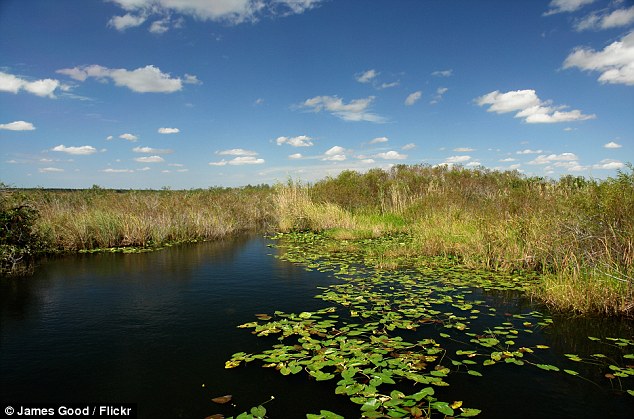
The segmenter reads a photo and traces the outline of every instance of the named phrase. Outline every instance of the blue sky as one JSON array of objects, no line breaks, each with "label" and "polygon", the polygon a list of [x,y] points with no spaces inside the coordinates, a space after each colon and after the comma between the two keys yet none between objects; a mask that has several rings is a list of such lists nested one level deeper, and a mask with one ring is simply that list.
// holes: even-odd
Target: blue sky
[{"label": "blue sky", "polygon": [[630,1],[600,0],[432,1],[396,0],[1,0],[0,5],[0,181],[19,187],[89,187],[94,184],[118,188],[190,188],[284,182],[290,177],[310,182],[347,169],[362,170],[399,164],[444,164],[518,170],[526,174],[555,178],[568,174],[604,179],[634,160],[634,4]]}]

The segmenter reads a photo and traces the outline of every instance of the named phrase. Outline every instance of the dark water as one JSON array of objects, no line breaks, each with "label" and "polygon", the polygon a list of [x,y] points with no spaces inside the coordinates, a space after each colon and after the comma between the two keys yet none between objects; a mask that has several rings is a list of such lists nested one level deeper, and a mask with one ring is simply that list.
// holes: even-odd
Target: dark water
[{"label": "dark water", "polygon": [[[147,254],[105,254],[62,258],[41,264],[33,278],[0,282],[0,400],[19,402],[119,402],[138,403],[140,418],[201,418],[219,412],[234,416],[275,396],[266,406],[270,418],[301,418],[325,408],[348,417],[359,417],[358,406],[334,394],[335,382],[310,382],[304,373],[286,377],[251,363],[247,368],[224,370],[224,363],[235,351],[257,352],[269,347],[274,339],[257,338],[237,325],[254,320],[255,313],[312,311],[330,305],[314,297],[318,287],[340,282],[328,275],[272,258],[267,239],[256,237],[184,246]],[[464,400],[466,406],[484,409],[482,417],[634,417],[634,397],[611,389],[599,368],[589,367],[583,372],[599,385],[574,377],[528,368],[501,365],[486,371],[484,377],[449,378],[451,386],[436,393],[446,400]],[[632,325],[626,322],[558,318],[552,326],[532,338],[555,349],[544,355],[543,363],[561,363],[561,354],[594,351],[587,335],[632,337]],[[501,311],[527,311],[526,302],[493,295],[479,295],[499,306]],[[232,393],[236,407],[215,405],[210,398]],[[561,367],[580,370],[579,365],[565,365]]]}]

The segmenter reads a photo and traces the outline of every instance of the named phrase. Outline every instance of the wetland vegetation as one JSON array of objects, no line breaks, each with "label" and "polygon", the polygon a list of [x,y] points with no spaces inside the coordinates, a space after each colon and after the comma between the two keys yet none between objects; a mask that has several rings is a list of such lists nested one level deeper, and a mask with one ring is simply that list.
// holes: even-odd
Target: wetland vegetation
[{"label": "wetland vegetation", "polygon": [[266,186],[180,191],[116,191],[95,187],[83,191],[19,190],[2,187],[2,272],[8,274],[38,253],[105,250],[124,251],[155,248],[181,242],[215,239],[248,231],[272,232],[307,231],[318,232],[335,240],[333,250],[358,249],[363,239],[401,235],[408,236],[407,246],[384,245],[370,250],[377,266],[387,268],[415,263],[421,257],[441,257],[467,267],[510,273],[521,272],[538,274],[540,279],[529,286],[527,292],[558,310],[607,315],[632,316],[634,311],[634,170],[631,165],[615,177],[599,180],[568,176],[555,180],[524,176],[517,172],[442,166],[400,166],[387,170],[373,169],[365,173],[350,171],[309,184],[292,181],[272,187]]},{"label": "wetland vegetation", "polygon": [[[276,257],[288,263],[327,273],[339,282],[316,290],[323,305],[318,310],[261,312],[241,326],[266,342],[235,353],[223,364],[228,371],[255,363],[283,374],[333,383],[334,394],[348,398],[362,417],[472,417],[486,410],[488,405],[446,389],[494,376],[511,374],[509,368],[532,369],[530,374],[550,374],[558,382],[582,381],[622,398],[617,404],[626,413],[634,400],[634,336],[630,320],[634,313],[634,169],[602,181],[569,176],[556,181],[526,177],[518,173],[456,167],[396,166],[389,170],[374,169],[364,173],[348,171],[309,185],[292,180],[274,187],[217,188],[185,191],[115,191],[95,187],[84,191],[2,190],[3,274],[40,254],[71,252],[131,252],[156,249],[178,243],[218,239],[250,231],[272,234]],[[543,340],[557,323],[557,312],[621,318],[622,330],[587,334],[577,344],[553,351]],[[269,400],[237,416],[243,418],[266,417]],[[343,417],[331,410],[308,413],[310,419]],[[229,395],[213,394],[219,410],[233,399]]]}]

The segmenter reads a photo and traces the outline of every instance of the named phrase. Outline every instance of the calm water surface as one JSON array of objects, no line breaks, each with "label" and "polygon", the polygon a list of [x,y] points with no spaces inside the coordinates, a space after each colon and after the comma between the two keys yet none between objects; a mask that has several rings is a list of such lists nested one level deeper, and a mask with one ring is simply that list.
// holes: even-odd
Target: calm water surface
[{"label": "calm water surface", "polygon": [[[265,405],[271,418],[301,418],[325,408],[348,417],[359,417],[358,406],[334,394],[335,382],[310,382],[304,374],[286,377],[257,365],[226,370],[223,363],[236,351],[255,352],[268,348],[275,339],[258,338],[235,326],[255,319],[255,313],[312,311],[331,305],[314,298],[318,287],[340,282],[331,276],[272,258],[276,250],[266,247],[270,240],[259,237],[183,246],[146,254],[105,254],[71,257],[43,262],[33,278],[0,282],[0,397],[3,401],[30,402],[137,402],[141,418],[201,418],[219,412],[234,416],[275,396],[275,400]],[[589,367],[587,371],[600,385],[562,374],[554,374],[532,368],[498,366],[482,371],[486,377],[449,378],[451,386],[436,393],[444,400],[464,400],[466,406],[484,409],[482,417],[634,417],[634,396],[612,391],[602,378],[603,371]],[[632,337],[632,324],[621,322],[559,318],[552,327],[532,338],[555,349],[544,356],[543,363],[558,363],[557,354],[592,351],[587,335]],[[476,293],[475,298],[485,298],[508,313],[532,311],[529,302],[497,295]],[[215,405],[210,398],[232,393],[236,407]]]}]

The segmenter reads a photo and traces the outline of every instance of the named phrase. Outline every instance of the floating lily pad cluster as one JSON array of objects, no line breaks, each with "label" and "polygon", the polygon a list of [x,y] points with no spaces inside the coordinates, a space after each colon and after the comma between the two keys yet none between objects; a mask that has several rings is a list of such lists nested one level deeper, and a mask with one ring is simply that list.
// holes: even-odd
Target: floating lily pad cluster
[{"label": "floating lily pad cluster", "polygon": [[[482,290],[499,290],[512,298],[526,289],[532,279],[515,275],[467,270],[448,260],[399,257],[398,247],[407,246],[407,236],[386,237],[348,242],[336,241],[315,233],[292,233],[277,236],[280,259],[302,264],[305,268],[328,272],[341,279],[341,283],[322,288],[317,297],[329,305],[315,312],[257,314],[255,320],[238,327],[251,329],[256,336],[276,336],[279,342],[260,353],[238,352],[224,366],[231,369],[254,360],[285,375],[303,374],[316,381],[334,382],[334,392],[358,404],[361,417],[470,417],[478,415],[482,410],[464,406],[461,400],[440,401],[436,393],[436,388],[449,386],[452,376],[463,374],[480,377],[495,364],[531,366],[544,370],[559,372],[559,367],[542,363],[538,352],[550,349],[545,345],[530,343],[533,332],[551,326],[553,319],[535,310],[524,313],[498,313],[496,308],[490,306]],[[606,363],[614,380],[634,377],[632,366],[613,361]],[[389,251],[398,258],[396,269],[381,269],[377,263]],[[309,418],[340,418],[335,412],[322,411],[318,414],[307,414]],[[618,338],[613,345],[628,348],[633,342]],[[583,361],[579,356],[568,354],[571,361]],[[569,375],[579,375],[574,370],[563,370]],[[622,360],[634,358],[626,353]]]}]

